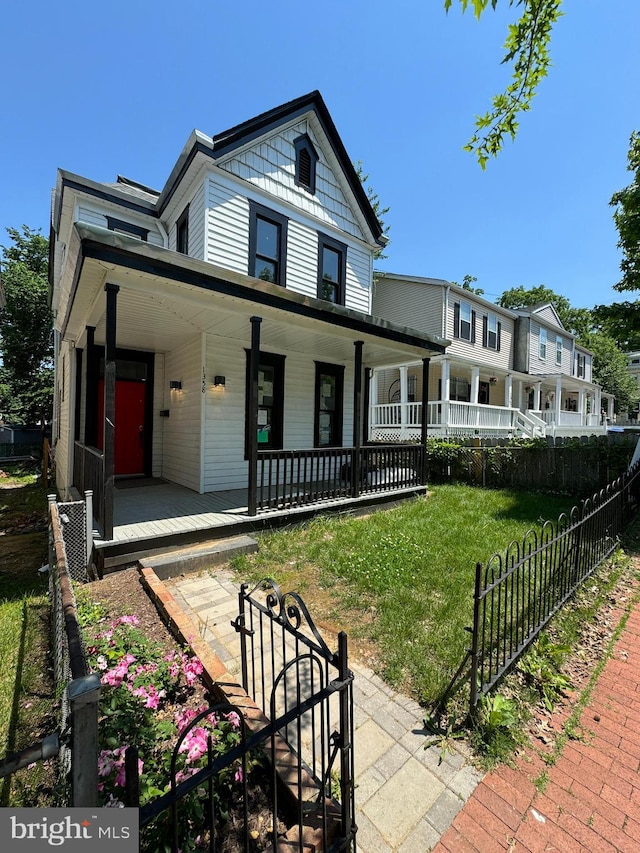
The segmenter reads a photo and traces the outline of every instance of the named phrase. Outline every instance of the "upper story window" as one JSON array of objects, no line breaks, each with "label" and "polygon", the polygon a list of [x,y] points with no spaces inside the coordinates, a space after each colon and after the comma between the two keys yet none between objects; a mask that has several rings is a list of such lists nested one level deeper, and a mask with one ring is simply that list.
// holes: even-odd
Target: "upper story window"
[{"label": "upper story window", "polygon": [[585,355],[577,353],[577,375],[580,379],[585,377]]},{"label": "upper story window", "polygon": [[539,335],[539,356],[541,360],[546,360],[547,336],[547,332],[545,328],[540,328]]},{"label": "upper story window", "polygon": [[475,329],[476,321],[476,313],[468,302],[454,303],[454,337],[474,343],[476,339]]},{"label": "upper story window", "polygon": [[177,221],[176,226],[176,251],[183,254],[188,254],[188,222],[189,206],[187,206]]},{"label": "upper story window", "polygon": [[149,230],[113,217],[106,216],[107,224],[107,228],[117,233],[122,233],[140,240],[146,242],[148,239]]},{"label": "upper story window", "polygon": [[315,148],[307,135],[303,134],[294,140],[294,145],[296,154],[295,165],[295,181],[296,185],[300,186],[314,194],[316,187],[316,165],[319,158]]},{"label": "upper story window", "polygon": [[563,341],[562,337],[558,336],[556,338],[556,365],[562,365],[563,347]]},{"label": "upper story window", "polygon": [[286,287],[286,278],[285,274],[286,254],[287,218],[268,209],[254,202],[250,202],[249,261],[249,274],[259,279],[281,285]]},{"label": "upper story window", "polygon": [[501,324],[498,320],[496,314],[489,314],[483,318],[483,346],[498,351],[500,350]]},{"label": "upper story window", "polygon": [[318,238],[318,298],[342,305],[345,305],[345,289],[347,245],[319,233]]}]

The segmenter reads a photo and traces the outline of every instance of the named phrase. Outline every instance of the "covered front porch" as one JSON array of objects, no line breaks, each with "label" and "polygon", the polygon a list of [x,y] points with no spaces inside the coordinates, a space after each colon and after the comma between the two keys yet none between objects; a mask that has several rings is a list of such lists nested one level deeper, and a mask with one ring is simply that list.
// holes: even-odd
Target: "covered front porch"
[{"label": "covered front porch", "polygon": [[431,437],[543,437],[549,434],[566,436],[605,433],[608,423],[613,419],[614,399],[611,395],[603,394],[598,386],[564,375],[538,377],[489,367],[440,356],[432,359],[429,384],[422,383],[419,365],[384,366],[372,372],[369,396],[369,438],[373,441],[410,441],[419,439],[423,412],[423,388],[428,386],[427,431]]},{"label": "covered front porch", "polygon": [[263,528],[281,518],[315,513],[321,508],[344,508],[425,492],[424,442],[410,446],[385,445],[367,446],[365,424],[367,376],[379,364],[405,355],[420,356],[421,370],[428,380],[430,357],[444,351],[446,343],[349,309],[185,257],[172,264],[177,254],[85,227],[89,235],[82,272],[85,301],[73,307],[64,331],[74,335],[75,358],[70,359],[70,419],[76,430],[66,461],[69,486],[81,493],[91,489],[101,548],[128,548],[154,537],[160,541],[212,531]]}]

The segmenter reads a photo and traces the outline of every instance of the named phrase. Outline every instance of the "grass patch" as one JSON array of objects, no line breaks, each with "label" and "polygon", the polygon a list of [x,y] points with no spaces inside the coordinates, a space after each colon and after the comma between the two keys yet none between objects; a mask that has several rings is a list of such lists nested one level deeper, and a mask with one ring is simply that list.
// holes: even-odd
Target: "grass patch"
[{"label": "grass patch", "polygon": [[322,624],[323,620],[376,648],[374,665],[390,684],[409,692],[427,706],[438,698],[463,658],[469,640],[465,627],[472,623],[474,573],[477,560],[484,562],[496,551],[503,551],[512,539],[521,539],[528,530],[570,508],[573,502],[564,497],[445,484],[434,489],[430,495],[364,518],[323,516],[301,527],[264,535],[258,554],[235,559],[234,567],[243,576],[257,581],[266,576],[274,577],[284,590],[296,590],[304,597],[313,618]]}]

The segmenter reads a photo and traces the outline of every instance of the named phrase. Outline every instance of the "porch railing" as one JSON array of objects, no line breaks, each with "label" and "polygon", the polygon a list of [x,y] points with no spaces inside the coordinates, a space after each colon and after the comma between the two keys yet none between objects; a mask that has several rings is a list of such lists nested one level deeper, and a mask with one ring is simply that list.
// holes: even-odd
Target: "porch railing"
[{"label": "porch railing", "polygon": [[286,509],[333,499],[356,497],[361,494],[389,492],[422,484],[423,447],[415,445],[376,445],[359,448],[324,448],[297,450],[259,451],[257,461],[257,510]]},{"label": "porch railing", "polygon": [[74,448],[73,483],[76,489],[82,494],[89,490],[93,492],[93,510],[102,534],[105,539],[111,539],[113,535],[113,494],[106,494],[104,480],[104,454],[99,450],[76,440]]},{"label": "porch railing", "polygon": [[[484,434],[505,433],[513,433],[516,429],[516,422],[519,410],[515,408],[457,401],[438,400],[428,402],[428,427],[432,429],[436,428],[451,435],[480,432]],[[384,435],[400,440],[419,437],[421,422],[422,403],[392,403],[372,406],[370,415],[371,437],[375,439],[377,430],[381,439]]]}]

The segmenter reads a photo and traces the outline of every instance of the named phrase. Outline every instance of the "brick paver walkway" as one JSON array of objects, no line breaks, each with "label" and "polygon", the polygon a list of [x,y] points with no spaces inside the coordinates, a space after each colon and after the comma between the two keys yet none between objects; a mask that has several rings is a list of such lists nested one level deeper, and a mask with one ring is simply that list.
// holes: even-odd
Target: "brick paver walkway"
[{"label": "brick paver walkway", "polygon": [[[486,775],[434,849],[434,853],[586,853],[640,853],[640,606],[636,605],[595,687],[589,703],[582,713],[580,722],[584,738],[567,742],[555,763],[548,767],[540,754],[533,749],[520,759],[515,768],[501,767]],[[555,728],[559,729],[565,720],[554,715]]]}]

